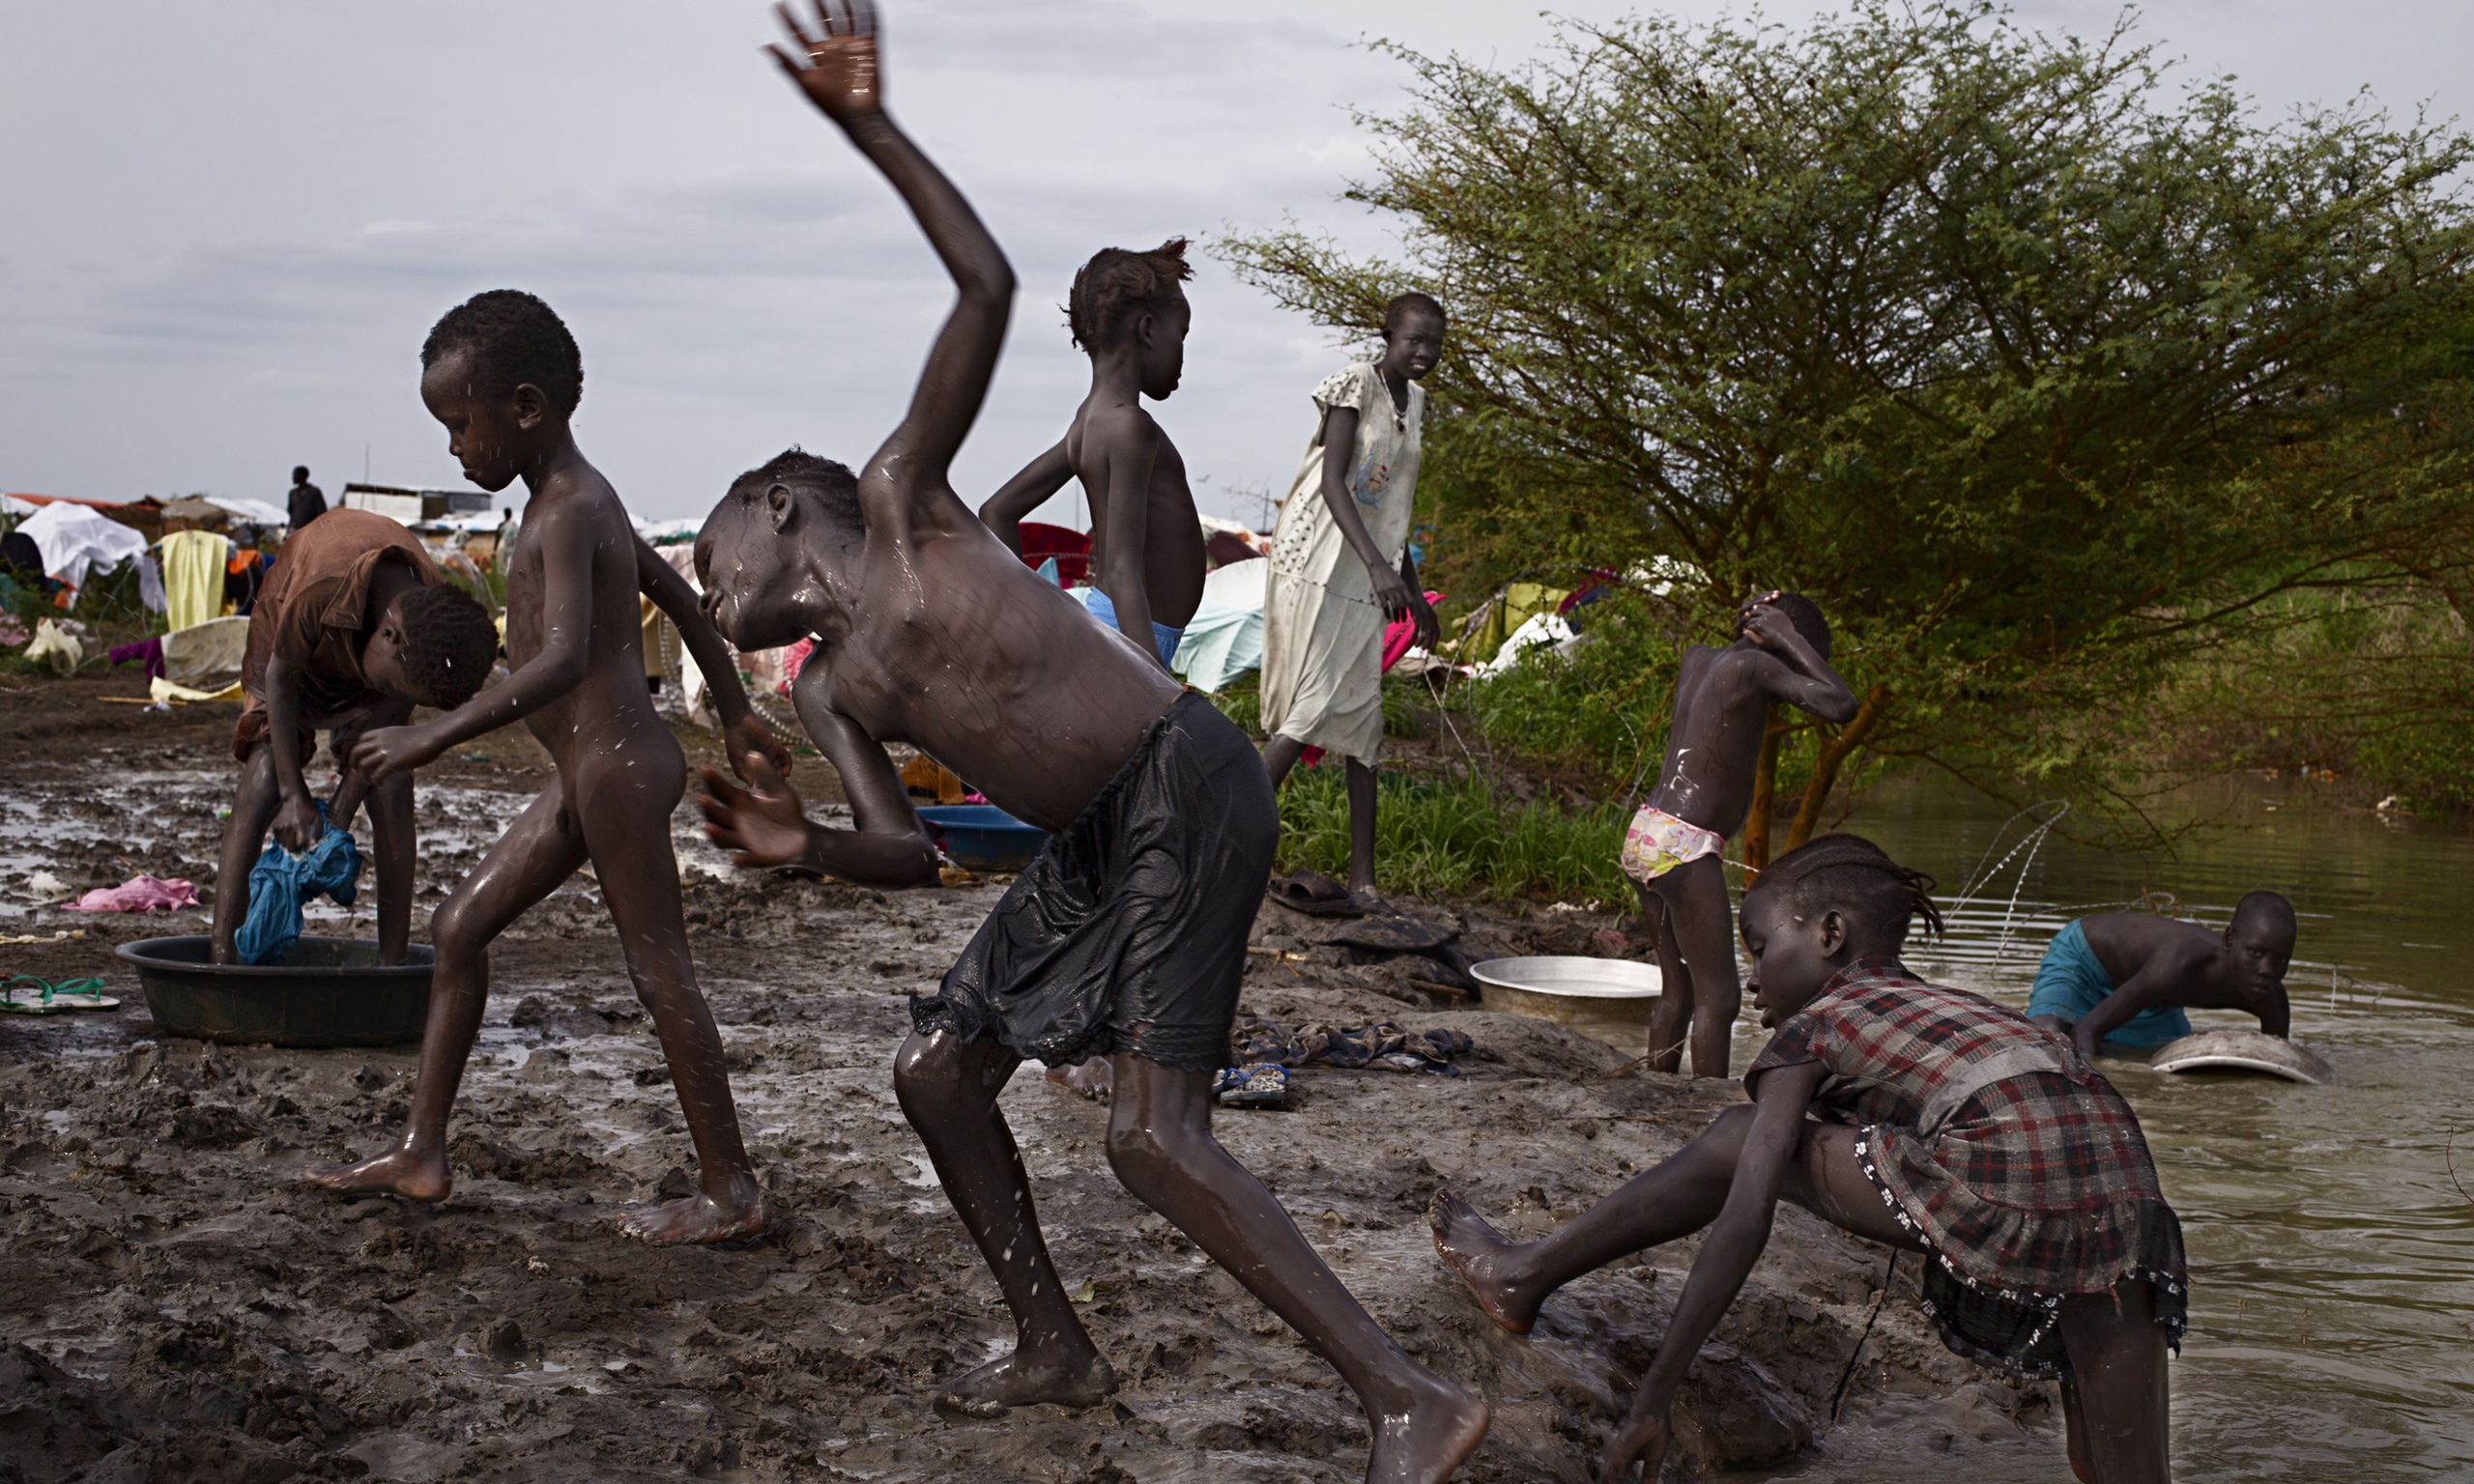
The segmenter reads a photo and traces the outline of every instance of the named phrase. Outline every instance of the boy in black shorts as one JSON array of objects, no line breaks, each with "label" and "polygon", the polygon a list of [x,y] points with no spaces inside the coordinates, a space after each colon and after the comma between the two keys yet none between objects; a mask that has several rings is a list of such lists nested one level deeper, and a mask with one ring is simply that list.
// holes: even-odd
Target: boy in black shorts
[{"label": "boy in black shorts", "polygon": [[1096,1404],[1114,1390],[1114,1374],[1080,1324],[1044,1245],[1024,1170],[995,1099],[1022,1059],[1114,1058],[1108,1152],[1118,1178],[1302,1333],[1359,1394],[1373,1427],[1372,1478],[1441,1480],[1483,1439],[1486,1404],[1406,1356],[1330,1271],[1270,1193],[1210,1136],[1211,1078],[1225,1062],[1247,935],[1265,886],[1278,821],[1268,781],[1244,733],[1021,563],[954,493],[947,472],[992,374],[1015,287],[1010,266],[964,199],[881,109],[873,15],[863,2],[849,18],[823,19],[783,67],[902,194],[959,285],[960,302],[935,340],[907,415],[858,473],[795,450],[740,478],[705,523],[696,551],[708,612],[723,634],[748,649],[817,637],[793,697],[804,724],[843,779],[856,828],[820,828],[760,758],[749,758],[753,789],[707,772],[709,834],[744,867],[802,866],[850,879],[903,883],[931,878],[935,862],[881,743],[914,743],[1018,816],[1055,832],[932,995],[913,1002],[914,1030],[896,1057],[895,1089],[947,1192],[999,1283],[1019,1328],[1016,1352],[946,1382],[947,1404],[986,1416],[1026,1403]]}]

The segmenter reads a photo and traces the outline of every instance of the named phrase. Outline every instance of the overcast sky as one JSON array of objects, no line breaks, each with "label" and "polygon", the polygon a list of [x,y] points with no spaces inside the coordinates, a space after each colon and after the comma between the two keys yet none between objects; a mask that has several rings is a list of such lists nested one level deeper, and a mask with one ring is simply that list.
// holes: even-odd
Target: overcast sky
[{"label": "overcast sky", "polygon": [[[0,0],[0,489],[108,499],[191,490],[278,500],[298,461],[333,493],[348,478],[455,487],[458,471],[417,398],[417,345],[437,315],[475,290],[513,285],[542,294],[575,328],[588,367],[581,442],[636,510],[658,517],[702,514],[733,475],[791,442],[856,463],[897,417],[951,290],[894,195],[758,54],[770,18],[756,0],[262,0],[217,7],[155,0]],[[1252,0],[1239,7],[1154,0],[890,0],[887,83],[894,112],[970,196],[1013,259],[1023,285],[1006,357],[955,480],[974,500],[1058,436],[1087,380],[1058,312],[1073,268],[1094,248],[1301,222],[1374,246],[1384,226],[1335,197],[1367,159],[1347,109],[1396,104],[1404,70],[1363,44],[1372,37],[1510,62],[1529,56],[1550,28],[1536,11],[1492,0]],[[2198,75],[2229,71],[2269,111],[2370,89],[2392,108],[2474,117],[2474,5],[2449,0],[2156,0],[2141,30]],[[1286,480],[1309,433],[1307,394],[1345,348],[1203,262],[1184,388],[1159,414],[1187,455],[1205,510],[1251,518],[1257,493]],[[2031,0],[2018,14],[2038,26],[2102,31],[2115,6]],[[1575,0],[1563,13],[1604,19],[1641,7]],[[1699,18],[1746,8],[1685,0],[1662,9]],[[1827,7],[1787,0],[1766,14],[1792,22]],[[1079,525],[1072,486],[1047,514]]]}]

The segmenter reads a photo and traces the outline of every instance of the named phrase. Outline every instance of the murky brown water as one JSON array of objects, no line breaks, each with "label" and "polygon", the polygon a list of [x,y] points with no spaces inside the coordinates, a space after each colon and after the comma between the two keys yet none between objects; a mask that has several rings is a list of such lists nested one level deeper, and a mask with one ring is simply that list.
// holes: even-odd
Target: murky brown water
[{"label": "murky brown water", "polygon": [[[2167,1077],[2120,1061],[2105,1069],[2136,1106],[2187,1235],[2193,1270],[2192,1331],[2173,1372],[2176,1476],[2187,1479],[2474,1478],[2474,1204],[2457,1186],[2474,1191],[2474,832],[2462,824],[2419,822],[2334,809],[2311,783],[2245,779],[2198,789],[2183,802],[2211,820],[2162,856],[2114,855],[2051,836],[1992,870],[2028,831],[2004,809],[1935,781],[1898,781],[1871,791],[1848,823],[1955,891],[1980,870],[1984,877],[1955,914],[1952,938],[1910,955],[1920,972],[2022,1005],[2043,944],[2070,917],[2121,907],[2145,891],[2172,892],[2183,915],[2220,926],[2242,892],[2267,886],[2292,898],[2303,925],[2288,984],[2296,1036],[2337,1064],[2341,1081],[2318,1089],[2254,1077]],[[1812,1479],[1913,1476],[1916,1442],[1883,1431],[1793,1471]],[[2049,1445],[1969,1449],[1970,1484],[2068,1477]],[[2195,1012],[2196,1023],[2254,1024],[2245,1017]]]}]

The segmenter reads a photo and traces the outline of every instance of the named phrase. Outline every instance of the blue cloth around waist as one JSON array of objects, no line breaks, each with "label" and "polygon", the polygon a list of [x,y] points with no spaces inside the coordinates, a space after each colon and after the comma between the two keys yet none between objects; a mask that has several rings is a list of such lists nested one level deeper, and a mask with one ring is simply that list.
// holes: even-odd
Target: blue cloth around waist
[{"label": "blue cloth around waist", "polygon": [[[1112,629],[1120,627],[1112,600],[1098,586],[1090,586],[1074,590],[1070,594],[1081,600],[1088,611],[1103,623]],[[1172,662],[1184,631],[1154,621],[1151,625],[1156,648],[1164,667]]]},{"label": "blue cloth around waist", "polygon": [[[310,849],[297,856],[272,841],[248,874],[248,914],[235,935],[235,948],[245,963],[256,966],[279,961],[302,933],[304,902],[322,894],[348,907],[355,901],[361,860],[352,834],[328,823],[324,834]],[[321,819],[325,821],[325,805],[319,805]]]},{"label": "blue cloth around waist", "polygon": [[[2055,936],[2037,969],[2026,1013],[2031,1017],[2050,1014],[2074,1025],[2118,987],[2087,943],[2081,922],[2073,921]],[[2106,1040],[2136,1047],[2157,1047],[2193,1034],[2193,1027],[2182,1008],[2154,1005],[2109,1031]]]}]

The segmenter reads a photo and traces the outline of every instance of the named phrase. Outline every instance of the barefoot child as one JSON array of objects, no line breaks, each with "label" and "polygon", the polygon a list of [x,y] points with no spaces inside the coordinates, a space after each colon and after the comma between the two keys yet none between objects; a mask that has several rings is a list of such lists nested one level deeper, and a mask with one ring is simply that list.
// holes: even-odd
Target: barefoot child
[{"label": "barefoot child", "polygon": [[250,871],[272,824],[278,844],[295,853],[310,850],[329,828],[347,829],[364,795],[369,802],[376,865],[380,963],[401,964],[408,941],[416,843],[411,773],[399,773],[371,788],[366,775],[347,766],[329,815],[323,820],[302,774],[322,728],[338,762],[348,759],[363,730],[402,724],[417,704],[450,710],[471,699],[492,670],[499,642],[490,617],[475,600],[446,584],[416,536],[388,517],[350,509],[331,512],[289,538],[249,617],[243,676],[245,700],[232,747],[243,768],[221,843],[211,932],[211,961],[239,964],[235,937],[248,914]]},{"label": "barefoot child", "polygon": [[1269,555],[1261,674],[1262,761],[1277,789],[1310,745],[1344,756],[1351,842],[1347,911],[1382,910],[1375,870],[1378,757],[1382,739],[1383,644],[1389,622],[1409,619],[1416,645],[1432,645],[1438,629],[1408,544],[1421,461],[1425,390],[1417,385],[1438,364],[1447,326],[1444,308],[1429,295],[1410,291],[1389,300],[1383,320],[1384,354],[1328,376],[1311,393],[1319,421],[1280,511]]},{"label": "barefoot child", "polygon": [[1728,1109],[1696,1140],[1545,1240],[1510,1243],[1451,1191],[1438,1192],[1431,1212],[1437,1249],[1489,1314],[1514,1333],[1527,1332],[1546,1297],[1575,1277],[1642,1249],[1709,1229],[1652,1365],[1606,1453],[1601,1478],[1625,1480],[1636,1459],[1653,1481],[1669,1441],[1668,1406],[1679,1382],[1759,1258],[1782,1197],[1859,1237],[1924,1253],[1923,1302],[1951,1350],[1986,1364],[2061,1382],[2072,1468],[2092,1484],[2143,1484],[2167,1478],[2167,1351],[2183,1331],[2187,1283],[2180,1232],[2129,1105],[2070,1045],[1989,999],[1919,981],[1898,961],[1912,915],[1938,928],[1927,881],[1855,835],[1818,838],[1767,869],[1743,901],[1743,940],[1754,965],[1754,998],[1774,1036],[1744,1076],[1752,1103]]},{"label": "barefoot child", "polygon": [[506,682],[430,723],[369,732],[353,752],[353,766],[381,781],[419,766],[464,741],[522,719],[552,756],[559,773],[433,916],[436,973],[410,1121],[396,1148],[355,1164],[312,1168],[309,1179],[338,1190],[442,1200],[450,1192],[446,1131],[449,1110],[479,1026],[488,991],[487,945],[590,861],[611,913],[635,988],[652,1014],[700,1162],[702,1194],[623,1218],[626,1233],[657,1242],[717,1241],[760,1231],[762,1212],[731,1099],[717,1029],[693,979],[668,819],[684,787],[684,756],[647,691],[641,653],[640,589],[670,614],[712,687],[732,757],[786,756],[752,717],[734,668],[684,580],[636,536],[614,489],[579,451],[568,424],[581,393],[581,360],[567,328],[541,300],[514,291],[491,291],[447,313],[423,345],[422,400],[446,430],[467,478],[495,493],[521,476],[531,492],[509,574],[506,644],[513,669]]},{"label": "barefoot child", "polygon": [[2193,924],[2147,913],[2106,913],[2074,921],[2056,935],[2037,970],[2027,1013],[2038,1023],[2074,1040],[2083,1056],[2093,1058],[2107,1042],[2142,1054],[2194,1033],[2184,1008],[2233,1009],[2258,1016],[2264,1034],[2284,1038],[2289,1031],[2289,1008],[2283,981],[2295,944],[2297,923],[2289,900],[2273,891],[2257,891],[2243,897],[2222,934]]},{"label": "barefoot child", "polygon": [[1192,277],[1181,237],[1144,253],[1104,248],[1077,272],[1069,297],[1069,326],[1075,342],[1092,360],[1092,385],[1063,440],[1016,475],[981,507],[982,520],[1019,554],[1021,521],[1075,476],[1091,499],[1095,585],[1084,599],[1093,614],[1167,666],[1200,601],[1207,567],[1203,537],[1179,450],[1140,404],[1143,396],[1165,401],[1180,384],[1191,311],[1179,283]]},{"label": "barefoot child", "polygon": [[1650,1066],[1662,1071],[1676,1071],[1688,1035],[1694,1076],[1725,1076],[1740,996],[1721,847],[1745,820],[1769,706],[1774,700],[1794,705],[1828,722],[1843,724],[1855,715],[1857,701],[1828,661],[1831,634],[1818,607],[1801,594],[1772,591],[1748,600],[1738,612],[1736,641],[1724,649],[1693,644],[1682,658],[1675,693],[1675,713],[1658,785],[1627,828],[1622,860],[1656,935],[1664,989],[1653,1014]]},{"label": "barefoot child", "polygon": [[982,1416],[1032,1403],[1094,1406],[1117,1384],[1050,1263],[999,1093],[1026,1056],[1058,1065],[1104,1053],[1115,1063],[1107,1153],[1125,1187],[1187,1234],[1334,1364],[1366,1406],[1374,1436],[1370,1479],[1440,1480],[1480,1442],[1487,1421],[1483,1401],[1424,1370],[1388,1338],[1309,1245],[1276,1200],[1211,1137],[1212,1074],[1225,1063],[1247,936],[1264,890],[1278,822],[1267,780],[1244,733],[1020,562],[953,492],[947,471],[986,393],[1014,297],[1011,268],[967,203],[883,111],[873,13],[862,0],[851,13],[820,14],[783,68],[902,195],[957,283],[960,302],[937,335],[906,415],[859,473],[793,450],[737,481],[705,525],[696,553],[716,626],[743,647],[818,638],[793,696],[804,724],[844,780],[856,829],[814,826],[790,788],[752,759],[757,787],[745,790],[707,771],[709,834],[745,867],[799,864],[849,879],[899,884],[933,878],[935,861],[881,744],[906,740],[956,771],[1012,813],[1054,832],[932,995],[912,1002],[914,1029],[895,1058],[894,1088],[948,1195],[994,1274],[1019,1329],[1016,1351],[943,1383],[945,1403]]}]

